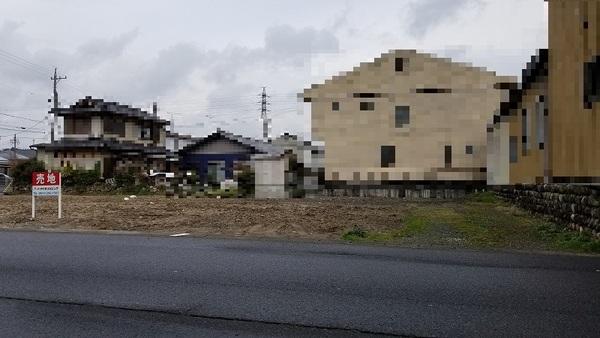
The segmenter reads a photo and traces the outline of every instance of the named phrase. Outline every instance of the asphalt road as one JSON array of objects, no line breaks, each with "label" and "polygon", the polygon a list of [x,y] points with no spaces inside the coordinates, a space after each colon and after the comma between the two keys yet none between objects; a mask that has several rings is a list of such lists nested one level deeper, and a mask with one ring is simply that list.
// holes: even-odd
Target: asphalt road
[{"label": "asphalt road", "polygon": [[0,336],[225,336],[312,336],[345,337],[385,334],[406,336],[485,337],[597,337],[600,332],[600,257],[392,248],[345,245],[144,236],[0,231]]}]

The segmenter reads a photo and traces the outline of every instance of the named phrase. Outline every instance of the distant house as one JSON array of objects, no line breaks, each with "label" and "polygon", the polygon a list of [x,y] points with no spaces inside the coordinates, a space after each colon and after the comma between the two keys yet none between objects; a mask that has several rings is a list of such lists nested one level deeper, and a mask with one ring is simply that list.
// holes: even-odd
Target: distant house
[{"label": "distant house", "polygon": [[64,137],[58,141],[33,145],[38,151],[37,158],[45,163],[48,169],[57,169],[67,167],[77,168],[90,170],[95,168],[99,169],[103,177],[112,177],[116,172],[132,170],[136,172],[161,171],[166,170],[166,131],[165,127],[169,122],[139,109],[100,99],[94,99],[88,96],[67,108],[54,108],[51,112],[64,119]]},{"label": "distant house", "polygon": [[10,162],[10,160],[9,158],[2,155],[0,155],[0,173],[9,175]]},{"label": "distant house", "polygon": [[537,55],[533,56],[522,73],[522,82],[520,86],[510,89],[507,101],[502,103],[499,113],[494,116],[493,122],[488,128],[488,169],[487,173],[489,185],[506,185],[520,183],[548,183],[547,175],[549,171],[548,142],[548,111],[548,49],[541,49]]},{"label": "distant house", "polygon": [[393,50],[378,57],[372,62],[362,63],[351,71],[305,89],[302,97],[311,107],[312,140],[324,143],[324,156],[325,180],[328,186],[361,187],[376,187],[381,185],[458,184],[485,185],[487,164],[486,138],[486,127],[500,108],[500,103],[507,92],[499,84],[517,82],[517,78],[497,76],[494,72],[411,50]]},{"label": "distant house", "polygon": [[10,168],[15,165],[21,162],[36,158],[36,151],[31,149],[18,149],[13,148],[9,149],[5,149],[0,151],[0,173],[11,175]]},{"label": "distant house", "polygon": [[187,146],[199,140],[198,139],[189,135],[184,135],[169,131],[166,131],[166,140],[165,144],[167,153],[166,154],[166,171],[172,173],[176,173],[179,168],[179,151],[183,149]]},{"label": "distant house", "polygon": [[233,179],[233,173],[235,164],[240,163],[249,163],[253,154],[259,154],[282,155],[281,150],[271,144],[237,135],[219,129],[207,137],[201,138],[179,150],[179,166],[181,170],[194,170],[197,174],[201,182],[209,184],[216,184],[228,179]]}]

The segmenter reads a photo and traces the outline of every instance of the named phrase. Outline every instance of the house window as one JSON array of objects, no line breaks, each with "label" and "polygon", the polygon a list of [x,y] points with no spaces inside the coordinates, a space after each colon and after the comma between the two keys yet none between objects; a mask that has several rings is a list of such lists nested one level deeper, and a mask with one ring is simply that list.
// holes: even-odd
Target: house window
[{"label": "house window", "polygon": [[527,155],[529,149],[528,120],[528,113],[527,109],[522,109],[522,119],[521,123],[522,135],[522,155],[525,156]]},{"label": "house window", "polygon": [[375,103],[373,102],[360,102],[360,110],[363,111],[373,111],[375,108]]},{"label": "house window", "polygon": [[383,94],[379,93],[366,92],[362,92],[360,93],[354,93],[353,96],[355,98],[381,98]]},{"label": "house window", "polygon": [[141,130],[141,139],[152,139],[151,134],[151,128],[147,127],[142,127]]},{"label": "house window", "polygon": [[517,163],[518,159],[518,137],[516,136],[510,136],[509,139],[509,159],[510,163]]},{"label": "house window", "polygon": [[339,111],[339,102],[332,102],[332,111]]},{"label": "house window", "polygon": [[367,175],[367,180],[371,182],[375,181],[375,173],[373,172],[368,172]]},{"label": "house window", "polygon": [[446,145],[444,148],[444,160],[445,168],[451,168],[452,166],[452,149],[451,145]]},{"label": "house window", "polygon": [[360,172],[353,172],[353,180],[357,182],[360,181]]},{"label": "house window", "polygon": [[416,90],[416,94],[417,93],[434,94],[437,93],[451,93],[452,91],[451,89],[447,88],[417,88]]},{"label": "house window", "polygon": [[117,135],[121,137],[125,137],[125,121],[116,118],[111,116],[106,116],[108,117],[105,117],[103,122],[104,126],[104,134],[110,134]]},{"label": "house window", "polygon": [[395,109],[395,126],[396,128],[400,128],[404,126],[405,125],[409,124],[410,118],[410,110],[408,106],[396,106]]},{"label": "house window", "polygon": [[381,167],[387,168],[388,167],[394,167],[395,161],[395,146],[381,146]]},{"label": "house window", "polygon": [[395,61],[395,71],[398,72],[403,72],[404,70],[404,58],[396,58]]},{"label": "house window", "polygon": [[540,96],[536,105],[535,113],[536,125],[536,132],[537,142],[540,146],[539,150],[543,150],[543,145],[545,141],[545,130],[546,118],[544,114],[545,106],[544,100],[544,96]]},{"label": "house window", "polygon": [[54,158],[58,158],[58,152],[54,152]]},{"label": "house window", "polygon": [[471,145],[466,145],[465,149],[465,153],[469,155],[472,155],[473,153],[473,146]]},{"label": "house window", "polygon": [[339,172],[332,172],[332,180],[336,181],[339,180]]},{"label": "house window", "polygon": [[593,102],[600,102],[600,56],[596,56],[592,62],[588,62],[584,63],[584,97],[583,97],[585,109],[591,109]]}]

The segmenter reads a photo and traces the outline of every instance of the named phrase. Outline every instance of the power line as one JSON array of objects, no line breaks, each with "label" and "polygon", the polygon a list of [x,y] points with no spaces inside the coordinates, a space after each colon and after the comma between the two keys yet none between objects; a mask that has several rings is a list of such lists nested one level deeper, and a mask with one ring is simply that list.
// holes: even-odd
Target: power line
[{"label": "power line", "polygon": [[9,117],[21,119],[29,121],[36,122],[40,121],[41,120],[36,120],[24,117],[13,115],[5,113],[0,112],[0,115],[8,116]]}]

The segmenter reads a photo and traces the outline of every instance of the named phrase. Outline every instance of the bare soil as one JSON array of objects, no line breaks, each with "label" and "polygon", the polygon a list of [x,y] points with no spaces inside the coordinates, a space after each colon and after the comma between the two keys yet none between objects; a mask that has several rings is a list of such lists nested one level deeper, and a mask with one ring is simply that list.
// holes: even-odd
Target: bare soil
[{"label": "bare soil", "polygon": [[196,236],[213,236],[321,240],[342,240],[361,243],[374,243],[418,247],[486,248],[503,249],[563,251],[587,253],[600,253],[600,241],[589,236],[570,231],[565,227],[531,214],[497,198],[492,193],[455,200],[409,200],[382,198],[332,198],[265,200],[226,198],[169,198],[159,195],[141,196],[128,200],[116,195],[63,195],[63,220],[57,220],[57,199],[50,197],[36,199],[37,214],[35,220],[31,220],[31,195],[0,196],[0,229],[91,230],[131,231],[160,234],[189,233]]},{"label": "bare soil", "polygon": [[136,231],[162,233],[173,233],[188,232],[195,235],[209,235],[306,238],[319,239],[339,239],[342,234],[356,226],[366,230],[376,230],[397,228],[402,226],[402,215],[412,204],[400,200],[382,199],[334,198],[271,200],[199,198],[188,198],[176,199],[163,196],[141,196],[125,201],[123,196],[90,196],[68,195],[63,196],[63,220],[57,220],[57,199],[48,197],[36,198],[36,219],[31,221],[31,197],[27,195],[14,195],[12,196],[0,196],[0,228],[45,229],[72,229]]}]

